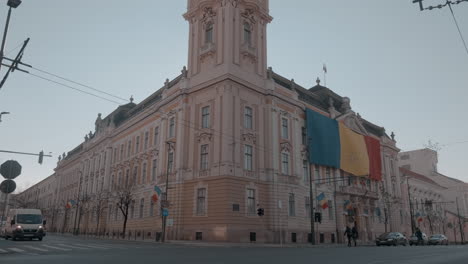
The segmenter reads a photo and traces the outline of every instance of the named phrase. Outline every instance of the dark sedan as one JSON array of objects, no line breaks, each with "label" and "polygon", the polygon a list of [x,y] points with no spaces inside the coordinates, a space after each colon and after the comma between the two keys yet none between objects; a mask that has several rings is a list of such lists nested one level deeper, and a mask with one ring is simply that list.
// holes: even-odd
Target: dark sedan
[{"label": "dark sedan", "polygon": [[402,245],[406,246],[407,245],[407,241],[406,237],[402,234],[398,232],[389,232],[381,235],[376,239],[376,244],[377,246],[386,245],[388,246],[393,245],[393,246]]},{"label": "dark sedan", "polygon": [[448,245],[448,240],[446,236],[441,234],[437,234],[430,236],[427,243],[430,245]]}]

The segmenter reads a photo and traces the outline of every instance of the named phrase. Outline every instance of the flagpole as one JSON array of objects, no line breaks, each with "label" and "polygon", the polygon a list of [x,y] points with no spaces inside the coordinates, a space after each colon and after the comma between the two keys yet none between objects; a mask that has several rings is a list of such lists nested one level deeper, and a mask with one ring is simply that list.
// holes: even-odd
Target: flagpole
[{"label": "flagpole", "polygon": [[326,80],[327,69],[326,64],[323,64],[323,70],[324,74],[323,72],[324,78],[324,86],[327,87]]}]

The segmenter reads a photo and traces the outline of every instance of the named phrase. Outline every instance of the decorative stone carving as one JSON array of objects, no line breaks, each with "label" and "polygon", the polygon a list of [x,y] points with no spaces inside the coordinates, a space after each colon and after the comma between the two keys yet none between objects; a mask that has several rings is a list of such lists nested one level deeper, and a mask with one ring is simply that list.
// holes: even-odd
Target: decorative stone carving
[{"label": "decorative stone carving", "polygon": [[350,99],[347,97],[343,97],[342,104],[342,111],[345,113],[349,113],[347,112],[351,111]]},{"label": "decorative stone carving", "polygon": [[255,135],[251,133],[246,133],[242,135],[243,139],[243,141],[251,143],[256,144],[256,135]]},{"label": "decorative stone carving", "polygon": [[284,143],[280,143],[280,150],[282,151],[291,152],[292,150],[292,145],[288,142],[282,142]]},{"label": "decorative stone carving", "polygon": [[227,5],[227,4],[231,4],[233,7],[237,8],[238,4],[238,0],[221,0],[221,6],[223,7]]},{"label": "decorative stone carving", "polygon": [[245,10],[245,11],[241,13],[241,16],[247,20],[252,24],[255,24],[256,22],[256,20],[254,14],[254,10],[249,8],[248,8],[246,9]]},{"label": "decorative stone carving", "polygon": [[210,142],[212,138],[212,134],[210,133],[204,132],[197,134],[197,141],[200,142]]}]

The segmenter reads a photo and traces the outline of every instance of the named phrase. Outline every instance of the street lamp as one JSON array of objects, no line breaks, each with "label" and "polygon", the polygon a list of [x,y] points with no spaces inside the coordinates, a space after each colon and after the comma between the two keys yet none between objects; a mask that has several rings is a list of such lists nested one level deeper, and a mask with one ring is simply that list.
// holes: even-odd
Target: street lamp
[{"label": "street lamp", "polygon": [[12,8],[16,8],[20,5],[22,1],[20,0],[8,0],[7,5]]},{"label": "street lamp", "polygon": [[4,55],[4,51],[9,25],[11,14],[12,8],[16,8],[20,5],[22,1],[20,0],[8,0],[7,5],[11,8],[9,8],[6,22],[4,32],[2,41],[0,49],[0,68],[1,68]]},{"label": "street lamp", "polygon": [[10,114],[10,112],[1,112],[0,115],[0,121],[1,123],[1,119],[2,115]]}]

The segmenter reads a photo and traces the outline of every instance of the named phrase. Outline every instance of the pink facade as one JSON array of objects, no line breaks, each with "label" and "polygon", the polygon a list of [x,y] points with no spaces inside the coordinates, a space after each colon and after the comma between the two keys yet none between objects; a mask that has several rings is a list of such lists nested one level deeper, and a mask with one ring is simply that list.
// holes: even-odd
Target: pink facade
[{"label": "pink facade", "polygon": [[[75,208],[63,209],[53,228],[63,231],[69,231],[78,226],[82,230],[107,234],[121,231],[122,219],[115,207],[115,186],[128,181],[134,183],[132,208],[127,231],[152,234],[161,231],[160,199],[157,203],[151,201],[155,184],[165,191],[168,176],[170,208],[168,239],[244,242],[254,241],[270,243],[306,243],[310,229],[309,176],[313,179],[313,197],[323,192],[330,208],[321,209],[316,205],[316,211],[322,213],[322,223],[315,223],[317,241],[325,243],[341,242],[346,225],[357,225],[361,241],[371,241],[383,231],[404,231],[409,224],[398,201],[402,200],[401,181],[397,164],[398,149],[395,141],[386,134],[384,128],[371,123],[354,112],[348,99],[319,84],[307,89],[267,67],[267,25],[272,19],[269,14],[268,0],[189,0],[187,13],[183,15],[190,27],[188,65],[177,78],[166,82],[163,87],[138,104],[131,103],[121,106],[106,117],[96,119],[96,130],[85,137],[85,141],[60,159],[54,175],[55,183],[53,205],[64,206],[69,200],[86,195],[96,202],[102,193],[107,193],[106,208],[99,217],[91,209],[97,206],[91,202],[87,205],[90,209],[77,218]],[[308,164],[304,133],[306,107],[342,122],[355,131],[379,139],[381,144],[383,182],[354,177],[340,170]],[[265,216],[257,216],[257,208],[265,209]],[[348,200],[353,210],[345,210],[345,204]],[[34,187],[24,192],[25,197]],[[52,207],[44,203],[43,208]]]}]

